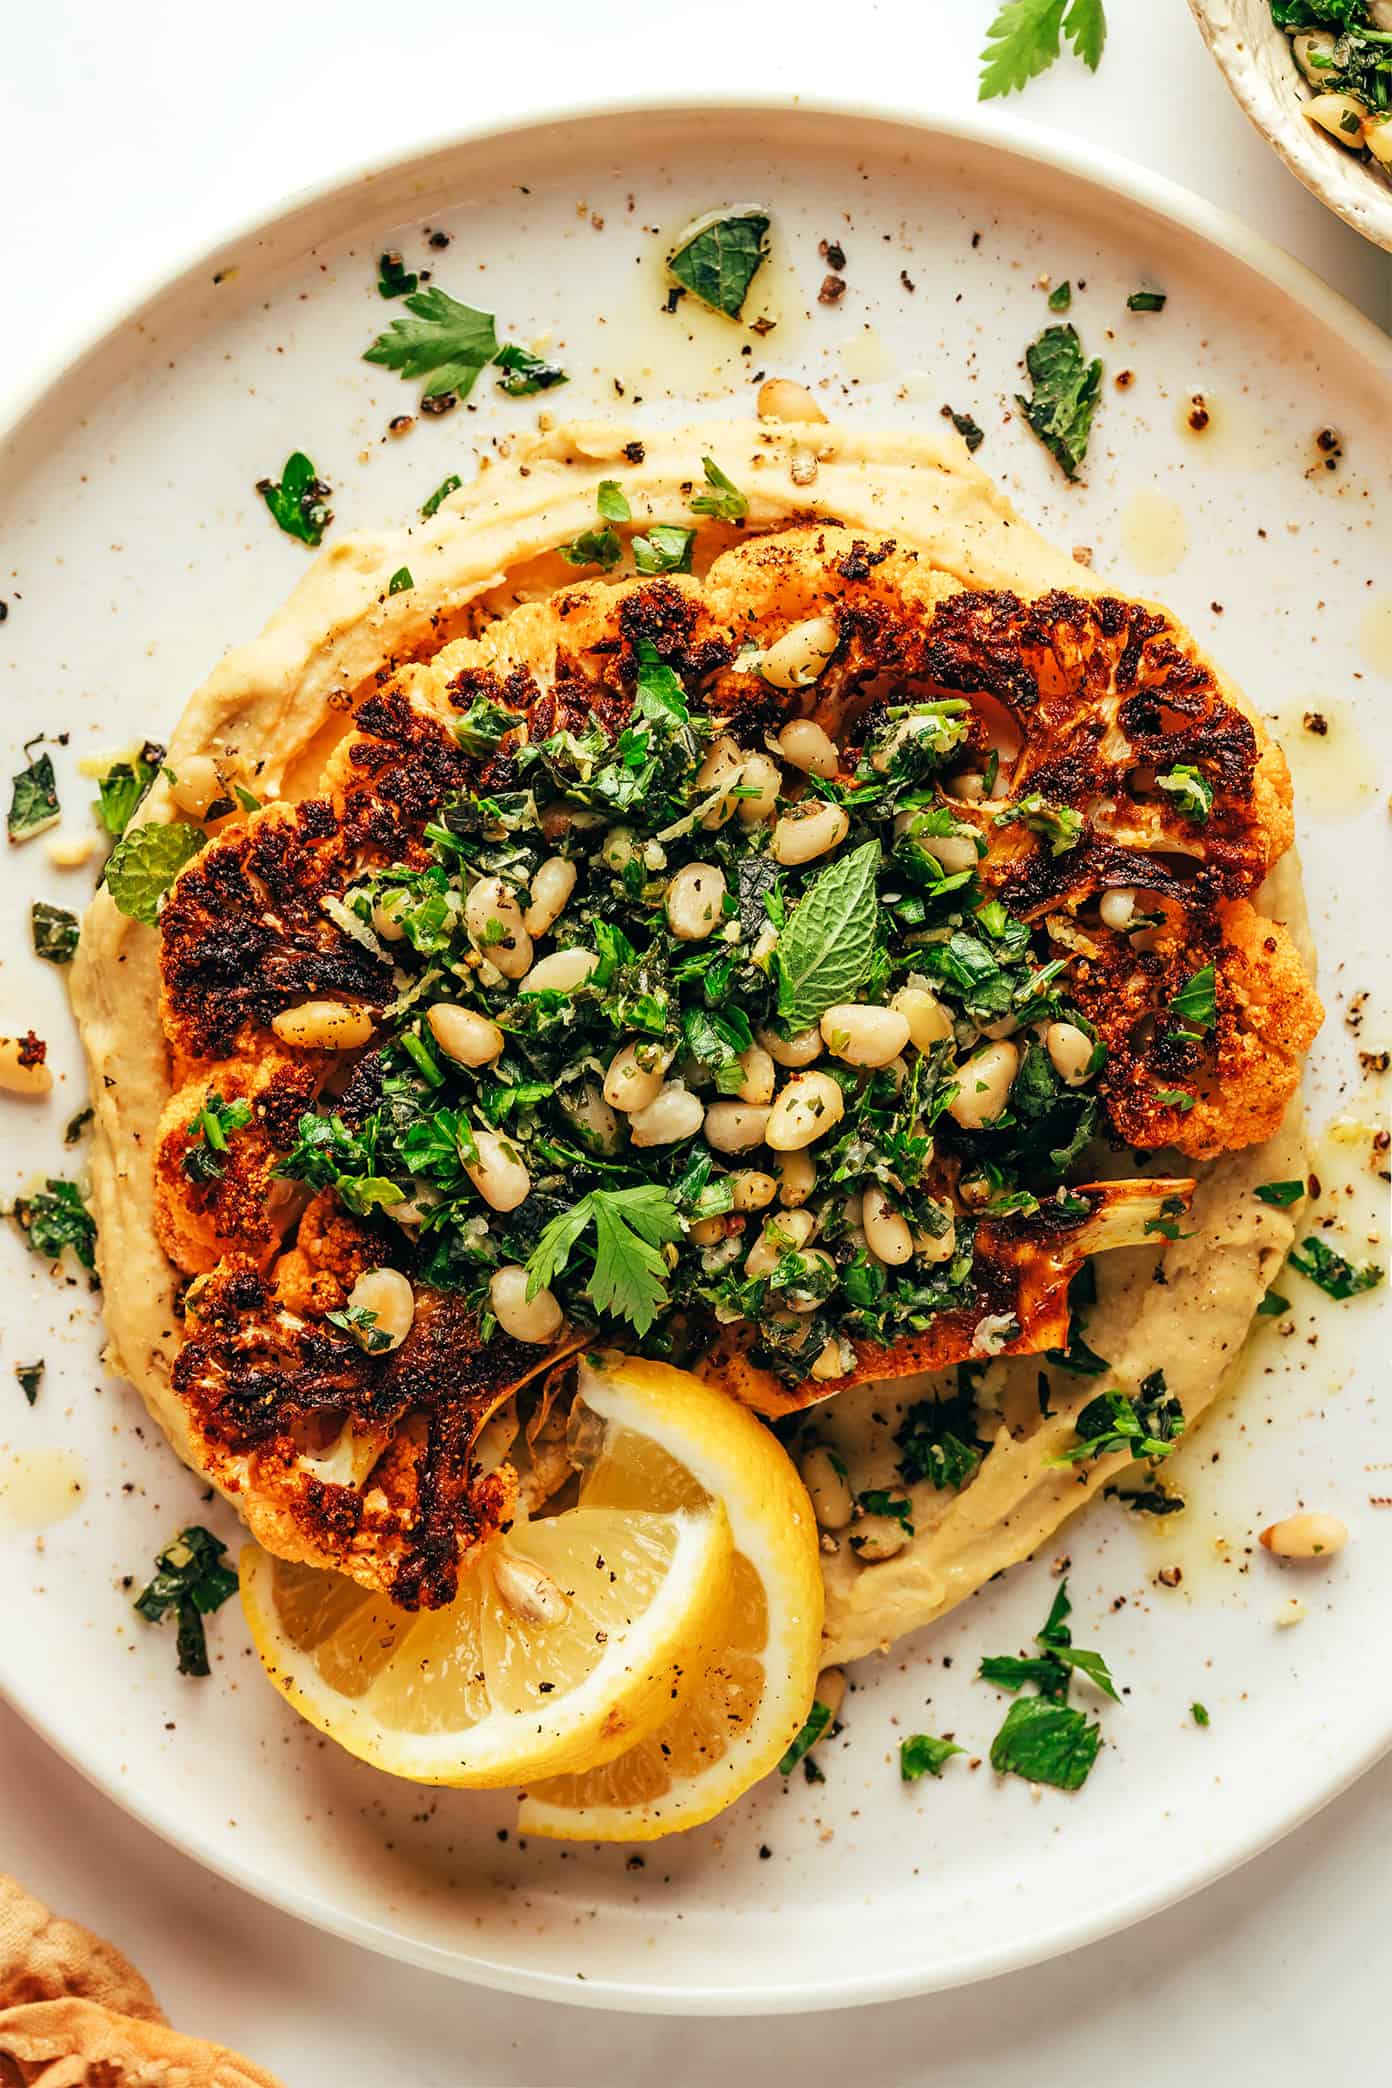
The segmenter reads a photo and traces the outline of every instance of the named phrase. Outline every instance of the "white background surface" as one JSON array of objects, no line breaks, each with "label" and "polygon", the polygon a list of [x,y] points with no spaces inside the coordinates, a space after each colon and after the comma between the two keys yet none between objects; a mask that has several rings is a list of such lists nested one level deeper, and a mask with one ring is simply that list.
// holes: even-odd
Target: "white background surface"
[{"label": "white background surface", "polygon": [[[295,2084],[508,2085],[783,2081],[851,2073],[868,2085],[934,2080],[1006,2088],[1121,2073],[1142,2088],[1199,2072],[1282,2088],[1313,2075],[1336,2084],[1374,2078],[1391,1961],[1384,1859],[1392,1817],[1392,1764],[1387,1764],[1280,1848],[1188,1905],[1070,1960],[959,1994],[847,2016],[697,2025],[592,2015],[466,1990],[327,1941],[206,1877],[100,1800],[6,1715],[0,1715],[0,1862],[65,1910],[111,1932],[150,1975],[175,2022],[237,2044]],[[209,235],[354,160],[417,143],[463,123],[579,96],[707,93],[731,86],[967,108],[989,0],[846,6],[718,0],[665,15],[593,0],[533,0],[526,10],[389,11],[377,0],[210,9],[154,0],[51,0],[7,20],[0,86],[0,276],[9,323],[0,330],[0,396],[25,384],[131,289]],[[1238,211],[1385,323],[1392,317],[1392,264],[1325,214],[1264,150],[1212,68],[1181,0],[1111,0],[1112,44],[1095,81],[1067,60],[1012,105],[1029,118],[1120,149]]]}]

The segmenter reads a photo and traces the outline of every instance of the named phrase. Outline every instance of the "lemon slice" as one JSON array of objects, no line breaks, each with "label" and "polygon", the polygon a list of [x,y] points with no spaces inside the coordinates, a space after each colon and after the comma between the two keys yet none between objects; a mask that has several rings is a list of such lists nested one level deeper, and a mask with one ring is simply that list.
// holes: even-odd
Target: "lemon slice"
[{"label": "lemon slice", "polygon": [[504,1785],[601,1763],[655,1729],[701,1676],[719,1638],[733,1555],[729,1522],[720,1500],[692,1485],[677,1499],[651,1503],[643,1496],[644,1416],[637,1408],[624,1438],[610,1446],[622,1499],[596,1501],[516,1526],[462,1579],[459,1595],[448,1608],[411,1614],[336,1572],[281,1561],[250,1545],[240,1561],[242,1600],[257,1651],[272,1683],[306,1719],[352,1753],[386,1771],[421,1782],[476,1786]]},{"label": "lemon slice", "polygon": [[[531,1783],[521,1802],[518,1831],[543,1836],[603,1841],[652,1839],[708,1821],[774,1767],[812,1708],[824,1612],[818,1536],[811,1504],[791,1462],[773,1435],[746,1410],[718,1391],[666,1365],[615,1355],[583,1359],[571,1429],[584,1463],[581,1505],[620,1507],[640,1499],[651,1507],[672,1508],[708,1492],[725,1502],[735,1547],[718,1624],[718,1648],[702,1675],[661,1726],[607,1761]],[[586,1416],[593,1416],[589,1458],[585,1458]]]}]

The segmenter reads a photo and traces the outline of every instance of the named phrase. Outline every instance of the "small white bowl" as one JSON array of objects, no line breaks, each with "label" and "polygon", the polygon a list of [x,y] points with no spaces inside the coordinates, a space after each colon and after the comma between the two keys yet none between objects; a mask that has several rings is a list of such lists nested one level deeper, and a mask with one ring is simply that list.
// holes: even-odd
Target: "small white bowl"
[{"label": "small white bowl", "polygon": [[1290,38],[1274,24],[1268,0],[1189,0],[1190,7],[1231,91],[1254,124],[1304,185],[1354,229],[1385,249],[1392,250],[1392,181],[1375,165],[1345,149],[1304,116],[1302,106],[1313,94],[1294,62]]}]

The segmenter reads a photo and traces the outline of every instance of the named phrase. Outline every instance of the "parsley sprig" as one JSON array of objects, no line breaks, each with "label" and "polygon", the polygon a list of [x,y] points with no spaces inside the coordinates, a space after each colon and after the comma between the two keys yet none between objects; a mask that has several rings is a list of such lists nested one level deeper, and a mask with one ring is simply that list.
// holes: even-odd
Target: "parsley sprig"
[{"label": "parsley sprig", "polygon": [[1104,0],[1006,0],[987,30],[987,43],[982,52],[978,97],[984,100],[1022,89],[1053,65],[1059,57],[1061,34],[1091,71],[1096,71],[1104,48],[1107,27]]},{"label": "parsley sprig", "polygon": [[1072,1679],[1078,1672],[1115,1703],[1121,1700],[1102,1654],[1073,1647],[1068,1619],[1071,1605],[1063,1579],[1035,1642],[1045,1650],[1038,1656],[988,1656],[981,1661],[979,1677],[1013,1694],[1032,1684],[1039,1693],[1014,1702],[992,1744],[990,1759],[998,1773],[1009,1773],[1071,1791],[1081,1788],[1094,1764],[1101,1744],[1101,1728],[1068,1701]]},{"label": "parsley sprig", "polygon": [[587,1288],[597,1310],[628,1321],[640,1335],[646,1334],[668,1302],[667,1265],[660,1249],[683,1236],[684,1224],[668,1190],[655,1183],[614,1190],[595,1189],[546,1225],[527,1264],[529,1298],[549,1286],[593,1228],[593,1240],[587,1243],[593,1260]]}]

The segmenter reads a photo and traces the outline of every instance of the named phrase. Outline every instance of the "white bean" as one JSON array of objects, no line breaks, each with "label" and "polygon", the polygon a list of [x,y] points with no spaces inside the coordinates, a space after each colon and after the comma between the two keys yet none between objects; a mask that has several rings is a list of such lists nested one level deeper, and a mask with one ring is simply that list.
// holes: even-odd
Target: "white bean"
[{"label": "white bean", "polygon": [[785,866],[796,866],[811,860],[840,844],[849,830],[849,816],[843,807],[824,800],[807,799],[776,820],[770,846],[774,860]]},{"label": "white bean", "polygon": [[477,1160],[464,1162],[465,1171],[483,1200],[496,1210],[509,1213],[525,1200],[531,1185],[530,1175],[512,1145],[491,1130],[479,1129],[472,1133],[477,1152]]},{"label": "white bean", "polygon": [[625,826],[615,826],[607,832],[600,851],[601,859],[611,871],[620,874],[636,859],[637,849],[633,830]]},{"label": "white bean", "polygon": [[527,1293],[529,1280],[527,1270],[520,1265],[505,1265],[494,1271],[489,1288],[490,1307],[501,1328],[514,1339],[541,1346],[552,1341],[560,1331],[564,1316],[561,1306],[551,1290],[543,1287],[529,1300]]},{"label": "white bean", "polygon": [[1330,31],[1317,30],[1312,32],[1297,34],[1292,40],[1292,49],[1296,64],[1308,82],[1317,86],[1328,80],[1336,39]]},{"label": "white bean", "polygon": [[399,1348],[410,1330],[414,1319],[415,1300],[412,1286],[403,1273],[391,1267],[380,1267],[365,1272],[358,1278],[349,1295],[348,1304],[350,1312],[372,1313],[374,1323],[362,1331],[361,1344],[369,1353],[385,1353]]},{"label": "white bean", "polygon": [[1350,1533],[1342,1520],[1326,1513],[1304,1512],[1284,1519],[1270,1526],[1260,1534],[1260,1543],[1277,1557],[1308,1559],[1332,1556],[1343,1549]]},{"label": "white bean", "polygon": [[1067,1086],[1074,1087],[1083,1084],[1094,1052],[1094,1043],[1081,1028],[1069,1022],[1053,1021],[1046,1028],[1044,1042],[1054,1070]]},{"label": "white bean", "polygon": [[818,616],[797,623],[764,652],[760,665],[762,678],[773,686],[786,691],[807,687],[820,677],[836,651],[840,635],[836,623],[828,616]]},{"label": "white bean", "polygon": [[775,1156],[774,1167],[778,1182],[780,1204],[786,1208],[795,1208],[805,1204],[815,1187],[816,1177],[815,1163],[809,1150],[803,1149],[779,1153]]},{"label": "white bean", "polygon": [[714,1102],[705,1112],[704,1125],[706,1141],[715,1150],[724,1153],[738,1153],[763,1143],[771,1111],[768,1105],[753,1105],[731,1100]]},{"label": "white bean", "polygon": [[383,894],[373,905],[371,918],[373,930],[381,941],[389,943],[403,939],[405,932],[401,919],[402,912],[408,910],[410,903],[409,896],[405,891],[398,889]]},{"label": "white bean", "polygon": [[855,1004],[836,1004],[821,1016],[819,1026],[829,1051],[845,1064],[876,1069],[895,1059],[910,1040],[911,1028],[907,1016],[901,1011],[879,1006]]},{"label": "white bean", "polygon": [[[835,1286],[837,1279],[836,1265],[832,1256],[823,1249],[811,1248],[799,1252],[800,1279],[790,1284],[779,1293],[780,1301],[799,1313],[813,1312]],[[819,1272],[825,1272],[826,1281],[808,1282]]]},{"label": "white bean", "polygon": [[553,952],[535,963],[518,983],[518,991],[525,994],[546,991],[571,992],[584,984],[598,965],[598,957],[594,952],[577,947],[571,947]]},{"label": "white bean", "polygon": [[694,1222],[689,1227],[689,1239],[699,1248],[706,1249],[719,1245],[726,1236],[726,1221],[723,1215],[708,1218]]},{"label": "white bean", "polygon": [[770,1053],[760,1045],[755,1044],[739,1054],[738,1061],[744,1076],[736,1095],[742,1102],[759,1105],[772,1102],[776,1079],[775,1063]]},{"label": "white bean", "polygon": [[466,897],[464,911],[465,925],[474,946],[505,978],[521,978],[531,966],[533,953],[531,939],[513,888],[499,877],[484,877],[475,883]]},{"label": "white bean", "polygon": [[74,834],[52,834],[45,843],[48,858],[57,867],[65,869],[81,867],[90,860],[96,849],[96,837],[89,833]]},{"label": "white bean", "polygon": [[825,1382],[848,1374],[855,1365],[855,1352],[843,1337],[833,1335],[829,1337],[811,1366],[810,1375],[814,1380]]},{"label": "white bean", "polygon": [[345,1003],[328,1000],[310,1000],[297,1007],[283,1010],[272,1018],[271,1028],[281,1041],[297,1048],[333,1051],[355,1048],[368,1042],[373,1033],[373,1018],[367,1010]]},{"label": "white bean", "polygon": [[614,1111],[595,1084],[588,1083],[569,1099],[567,1106],[571,1122],[584,1140],[602,1153],[609,1154],[618,1148],[618,1121]]},{"label": "white bean", "polygon": [[1123,932],[1128,928],[1136,909],[1136,892],[1131,888],[1114,888],[1105,892],[1099,901],[1099,917],[1103,925],[1116,932]]},{"label": "white bean", "polygon": [[926,1051],[935,1043],[951,1037],[953,1030],[952,1018],[933,994],[925,989],[906,987],[898,990],[891,998],[890,1006],[907,1020],[910,1041],[920,1051]]},{"label": "white bean", "polygon": [[543,862],[530,881],[530,902],[522,918],[528,934],[535,938],[543,935],[553,926],[571,897],[577,880],[577,868],[574,862],[562,857],[552,857]]},{"label": "white bean", "polygon": [[630,1113],[629,1121],[632,1143],[638,1147],[657,1147],[673,1144],[692,1136],[702,1127],[704,1112],[700,1099],[678,1080],[665,1083],[654,1099],[640,1110]]},{"label": "white bean", "polygon": [[899,1553],[909,1541],[908,1534],[902,1521],[894,1517],[866,1514],[858,1523],[849,1540],[852,1548],[864,1563],[880,1563]]},{"label": "white bean", "polygon": [[195,754],[181,760],[170,792],[181,810],[199,820],[203,819],[209,808],[218,798],[227,794],[217,766],[212,756]]},{"label": "white bean", "polygon": [[668,885],[665,901],[665,910],[669,928],[677,939],[695,941],[707,939],[720,924],[726,889],[724,875],[717,866],[695,861],[680,869]]},{"label": "white bean", "polygon": [[504,1047],[503,1033],[495,1023],[477,1011],[447,1003],[437,1003],[427,1010],[426,1021],[436,1041],[447,1056],[466,1067],[475,1068],[491,1063],[500,1055]]},{"label": "white bean", "polygon": [[799,1150],[821,1138],[835,1128],[844,1113],[844,1101],[840,1087],[829,1075],[815,1071],[797,1073],[790,1079],[776,1099],[766,1129],[766,1141],[774,1151],[785,1152]]},{"label": "white bean", "polygon": [[782,758],[792,767],[804,773],[814,773],[827,779],[838,774],[840,760],[837,748],[823,728],[810,719],[794,719],[784,725],[777,736],[777,745]]},{"label": "white bean", "polygon": [[745,761],[738,780],[742,792],[756,793],[752,795],[741,795],[737,801],[738,815],[745,825],[763,824],[775,811],[782,784],[782,774],[772,759],[764,754],[754,754]]},{"label": "white bean", "polygon": [[735,812],[737,803],[733,788],[740,782],[744,757],[735,741],[727,736],[722,736],[713,743],[696,774],[695,785],[703,797],[728,785],[728,794],[722,794],[699,822],[705,831],[714,831],[724,826]]},{"label": "white bean", "polygon": [[1383,167],[1392,167],[1392,119],[1386,116],[1376,117],[1370,115],[1364,126],[1363,141],[1374,160]]},{"label": "white bean", "polygon": [[924,811],[917,809],[897,814],[894,821],[894,833],[896,840],[909,836],[920,849],[933,857],[945,873],[952,874],[976,867],[979,855],[975,830],[959,830],[941,836],[928,830],[928,822]]},{"label": "white bean", "polygon": [[1359,150],[1363,142],[1363,129],[1366,112],[1365,106],[1353,96],[1342,92],[1319,93],[1303,105],[1303,114],[1348,149]]},{"label": "white bean", "polygon": [[865,1189],[861,1201],[861,1220],[868,1248],[879,1260],[891,1266],[899,1266],[908,1262],[913,1256],[913,1237],[907,1221],[894,1207],[879,1184],[872,1184]]},{"label": "white bean", "polygon": [[757,395],[756,410],[758,418],[777,420],[789,423],[825,423],[827,417],[809,390],[798,382],[784,378],[769,378],[764,381]]},{"label": "white bean", "polygon": [[984,799],[986,790],[986,778],[982,772],[973,770],[961,773],[946,786],[950,794],[961,802],[979,802]]},{"label": "white bean", "polygon": [[653,1040],[641,1040],[623,1046],[610,1063],[603,1085],[603,1099],[615,1109],[627,1114],[639,1110],[655,1099],[673,1054]]},{"label": "white bean", "polygon": [[777,1191],[777,1183],[772,1175],[760,1170],[744,1169],[733,1172],[729,1177],[734,1211],[739,1212],[750,1212],[764,1208],[772,1202]]},{"label": "white bean", "polygon": [[940,1202],[936,1206],[947,1218],[947,1229],[943,1234],[935,1235],[925,1230],[918,1231],[914,1237],[914,1251],[918,1258],[931,1264],[952,1260],[956,1250],[955,1229],[955,1214],[950,1205]]},{"label": "white bean", "polygon": [[24,1064],[26,1053],[25,1039],[3,1038],[0,1042],[0,1090],[21,1096],[36,1097],[48,1094],[53,1088],[53,1074],[45,1060]]},{"label": "white bean", "polygon": [[803,1210],[781,1214],[765,1223],[757,1240],[746,1258],[745,1273],[750,1279],[770,1275],[785,1255],[803,1248],[811,1238],[816,1225],[811,1214]]},{"label": "white bean", "polygon": [[756,1038],[761,1047],[773,1058],[776,1064],[787,1069],[801,1069],[815,1062],[822,1054],[824,1043],[819,1027],[814,1024],[785,1038],[772,1031],[760,1028],[755,1031]]},{"label": "white bean", "polygon": [[816,1520],[821,1528],[835,1532],[847,1528],[852,1518],[854,1505],[844,1463],[837,1454],[826,1446],[818,1444],[806,1451],[800,1461],[800,1475],[812,1504]]},{"label": "white bean", "polygon": [[997,1119],[1006,1108],[1010,1089],[1019,1066],[1019,1050],[1009,1041],[997,1041],[974,1054],[957,1069],[958,1092],[947,1111],[963,1129],[978,1130]]}]

